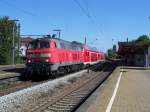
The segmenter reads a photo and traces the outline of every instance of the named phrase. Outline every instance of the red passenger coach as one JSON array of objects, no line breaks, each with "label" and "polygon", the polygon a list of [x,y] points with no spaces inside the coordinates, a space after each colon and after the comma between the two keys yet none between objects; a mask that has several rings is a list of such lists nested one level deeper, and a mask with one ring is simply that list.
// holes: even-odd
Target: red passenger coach
[{"label": "red passenger coach", "polygon": [[39,38],[41,39],[36,39],[33,41],[29,43],[28,48],[26,52],[26,58],[27,56],[26,63],[26,71],[31,74],[34,72],[40,73],[44,73],[45,72],[51,74],[55,73],[56,72],[68,72],[77,70],[81,68],[82,68],[83,64],[82,55],[82,51],[81,47],[74,43],[58,39],[54,38]]},{"label": "red passenger coach", "polygon": [[84,44],[83,49],[83,57],[84,65],[86,66],[95,64],[101,61],[104,61],[105,60],[105,56],[104,53],[98,51],[98,49],[96,47],[86,46]]}]

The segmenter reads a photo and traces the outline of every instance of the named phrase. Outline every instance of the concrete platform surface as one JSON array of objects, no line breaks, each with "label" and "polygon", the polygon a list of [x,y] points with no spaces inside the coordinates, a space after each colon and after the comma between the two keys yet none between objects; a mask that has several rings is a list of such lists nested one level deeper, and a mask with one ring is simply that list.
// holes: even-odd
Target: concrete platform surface
[{"label": "concrete platform surface", "polygon": [[13,65],[0,65],[0,70],[8,69],[17,68],[21,68],[25,67],[25,64],[17,64]]},{"label": "concrete platform surface", "polygon": [[11,77],[16,76],[22,75],[21,74],[23,71],[25,67],[25,65],[23,64],[19,64],[15,65],[0,65],[0,79]]},{"label": "concrete platform surface", "polygon": [[[119,66],[112,74],[104,84],[99,88],[96,91],[77,111],[78,112],[150,112],[150,70],[146,70],[141,68],[131,67],[125,67],[123,68],[123,72],[121,73],[122,70],[121,70]],[[115,91],[117,93],[114,95]],[[120,77],[120,82],[118,82],[119,80]],[[118,89],[117,86],[117,82],[118,84]]]}]

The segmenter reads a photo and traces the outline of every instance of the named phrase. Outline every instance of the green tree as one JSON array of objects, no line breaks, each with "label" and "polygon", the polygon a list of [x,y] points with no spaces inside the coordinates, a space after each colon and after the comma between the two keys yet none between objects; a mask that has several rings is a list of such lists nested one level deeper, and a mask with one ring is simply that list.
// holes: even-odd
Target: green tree
[{"label": "green tree", "polygon": [[19,41],[18,40],[17,35],[17,26],[15,22],[9,19],[9,17],[0,17],[0,64],[11,64],[12,62],[12,42],[13,38],[12,40],[13,33],[13,29],[14,27],[15,35],[14,33],[15,37],[15,42]]},{"label": "green tree", "polygon": [[149,36],[145,35],[142,35],[138,37],[139,38],[135,40],[136,43],[143,44],[149,44],[150,43],[150,39]]},{"label": "green tree", "polygon": [[113,45],[113,48],[108,49],[107,52],[107,57],[111,59],[116,59],[118,57],[117,53],[117,49],[116,45]]},{"label": "green tree", "polygon": [[114,49],[108,49],[107,54],[108,54],[108,58],[112,59],[116,59],[117,57],[117,53],[118,52],[114,51]]},{"label": "green tree", "polygon": [[117,49],[116,45],[113,45],[113,50],[116,54],[117,51]]}]

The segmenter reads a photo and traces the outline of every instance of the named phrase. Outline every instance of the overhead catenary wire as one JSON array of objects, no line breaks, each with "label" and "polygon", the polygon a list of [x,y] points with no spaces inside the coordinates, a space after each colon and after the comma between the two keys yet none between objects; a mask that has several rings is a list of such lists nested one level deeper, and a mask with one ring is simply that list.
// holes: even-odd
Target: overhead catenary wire
[{"label": "overhead catenary wire", "polygon": [[[93,17],[90,12],[87,4],[86,3],[86,8],[83,7],[78,0],[73,0],[73,2],[75,2],[81,10],[86,17],[87,15],[87,17],[90,21],[95,27],[95,30],[96,28],[99,33],[98,34],[99,37],[103,37],[101,36],[106,37],[106,34],[105,36],[104,33],[101,28],[99,24],[93,19]],[[96,42],[97,40],[99,44],[98,38],[96,38]],[[101,46],[101,49],[103,52],[102,48]],[[107,37],[108,39],[109,37],[110,36]]]},{"label": "overhead catenary wire", "polygon": [[81,10],[87,17],[92,23],[93,24],[95,25],[96,29],[98,29],[98,30],[103,36],[103,33],[99,26],[94,20],[90,13],[89,14],[89,9],[87,10],[82,6],[78,0],[73,0],[78,6]]},{"label": "overhead catenary wire", "polygon": [[11,3],[6,0],[0,0],[0,2],[14,9],[23,13],[27,15],[33,16],[37,16],[36,15],[32,13],[21,8],[17,6],[12,3]]}]

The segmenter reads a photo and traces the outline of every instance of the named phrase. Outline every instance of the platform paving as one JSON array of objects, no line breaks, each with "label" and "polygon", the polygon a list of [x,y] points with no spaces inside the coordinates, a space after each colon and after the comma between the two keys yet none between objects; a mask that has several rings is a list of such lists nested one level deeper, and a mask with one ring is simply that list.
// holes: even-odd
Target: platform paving
[{"label": "platform paving", "polygon": [[130,67],[125,69],[123,69],[127,72],[123,73],[119,89],[112,107],[112,112],[146,112],[150,112],[150,71],[148,70],[141,69],[135,68],[130,69]]},{"label": "platform paving", "polygon": [[7,77],[20,76],[23,71],[23,70],[25,67],[25,65],[23,64],[18,64],[16,65],[0,65],[0,79],[7,78]]},{"label": "platform paving", "polygon": [[[110,112],[150,112],[150,70],[145,70],[144,68],[130,67],[125,67],[124,66],[123,71],[117,92],[111,107]],[[104,85],[99,88],[77,111],[78,112],[106,112],[107,109],[111,99],[119,77],[122,70],[118,67],[109,78],[105,83]]]}]

